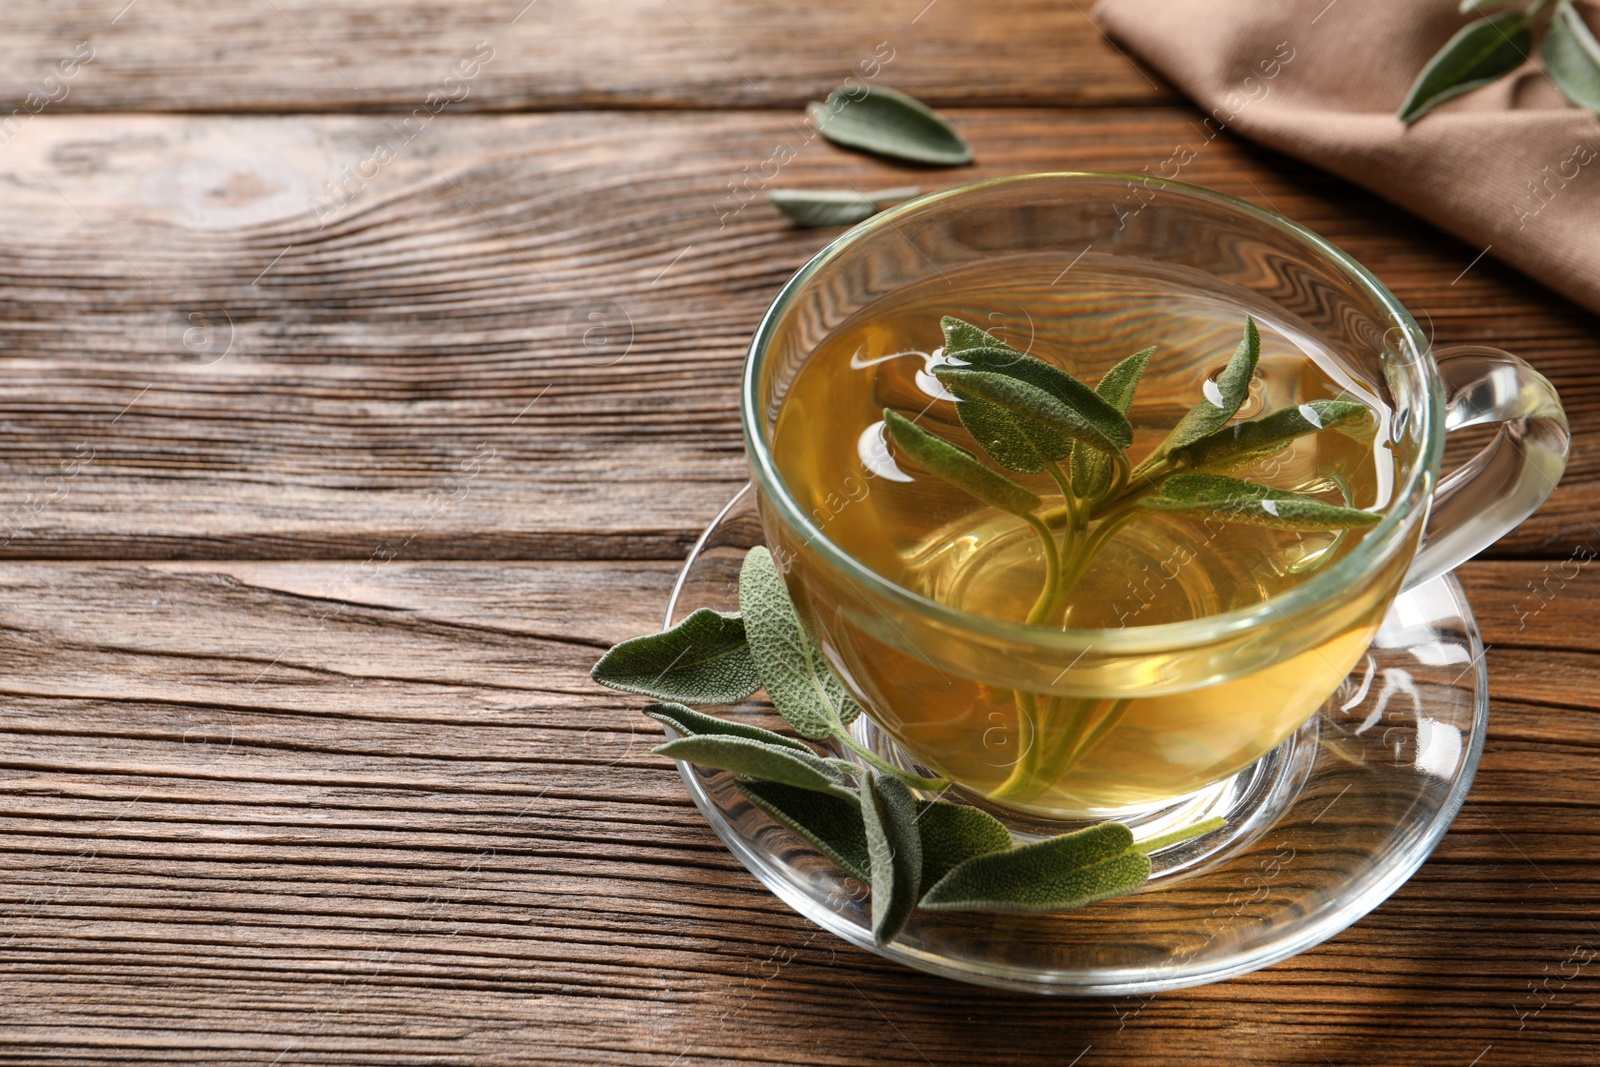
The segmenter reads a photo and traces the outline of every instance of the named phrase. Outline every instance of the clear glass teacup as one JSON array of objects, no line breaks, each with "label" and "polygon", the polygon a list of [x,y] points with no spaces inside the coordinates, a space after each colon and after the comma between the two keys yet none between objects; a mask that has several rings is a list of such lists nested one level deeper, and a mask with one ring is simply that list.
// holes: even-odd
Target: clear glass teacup
[{"label": "clear glass teacup", "polygon": [[[913,200],[854,228],[815,256],[780,292],[752,341],[742,389],[742,417],[764,531],[802,617],[830,663],[907,760],[945,777],[971,795],[1027,816],[1118,819],[1163,808],[1238,774],[1280,745],[1317,711],[1359,662],[1398,593],[1455,567],[1521,522],[1550,494],[1564,469],[1569,437],[1565,417],[1551,384],[1524,362],[1499,350],[1473,347],[1434,352],[1410,315],[1374,277],[1338,249],[1300,226],[1231,197],[1186,185],[1121,175],[1041,174],[976,183]],[[1235,296],[1260,314],[1264,326],[1316,341],[1381,415],[1382,443],[1394,461],[1379,502],[1382,517],[1351,550],[1281,593],[1249,606],[1177,622],[1057,629],[970,612],[891,580],[830,538],[831,507],[800,499],[773,456],[773,430],[796,375],[840,325],[899,291],[937,279],[954,290],[978,265],[1060,263],[1064,279],[1081,261],[1103,272],[1125,266]],[[1446,432],[1489,423],[1500,427],[1491,444],[1441,482],[1439,475]],[[1073,354],[1086,381],[1108,368],[1113,346]]]}]

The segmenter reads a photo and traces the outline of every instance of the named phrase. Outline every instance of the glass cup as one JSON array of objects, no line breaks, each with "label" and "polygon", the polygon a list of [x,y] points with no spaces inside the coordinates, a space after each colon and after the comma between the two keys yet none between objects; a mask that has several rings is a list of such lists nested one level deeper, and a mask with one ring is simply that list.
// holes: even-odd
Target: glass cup
[{"label": "glass cup", "polygon": [[[918,198],[868,220],[822,250],[781,290],[752,340],[742,388],[743,427],[764,531],[810,634],[889,740],[892,758],[945,776],[972,797],[1030,817],[1124,819],[1172,806],[1240,775],[1302,727],[1359,662],[1398,592],[1451,570],[1518,524],[1547,498],[1564,470],[1569,438],[1565,417],[1551,384],[1517,356],[1470,346],[1434,352],[1408,312],[1373,276],[1334,246],[1300,226],[1237,199],[1184,184],[1123,175],[1064,173],[989,180]],[[1345,555],[1286,591],[1248,607],[1181,622],[1102,629],[1055,629],[972,614],[896,584],[842,550],[784,482],[770,449],[777,415],[796,374],[828,335],[859,310],[905,287],[1011,256],[1056,255],[1064,265],[1089,252],[1239,293],[1324,347],[1384,405],[1396,477],[1382,519]],[[1491,423],[1499,430],[1483,451],[1441,481],[1440,464],[1447,432]],[[922,712],[936,695],[939,707],[965,709],[931,718]]]}]

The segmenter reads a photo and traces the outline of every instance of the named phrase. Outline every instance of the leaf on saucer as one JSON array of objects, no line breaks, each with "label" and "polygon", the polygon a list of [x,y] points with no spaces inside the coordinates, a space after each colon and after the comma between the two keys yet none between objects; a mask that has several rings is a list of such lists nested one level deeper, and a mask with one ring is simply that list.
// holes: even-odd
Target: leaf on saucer
[{"label": "leaf on saucer", "polygon": [[1220,475],[1195,473],[1173,475],[1162,483],[1158,494],[1140,502],[1147,508],[1285,530],[1324,531],[1364,527],[1378,523],[1383,517],[1376,513],[1330,504],[1314,497],[1271,488]]},{"label": "leaf on saucer", "polygon": [[686,736],[712,735],[741,737],[814,755],[813,751],[802,742],[763,728],[706,714],[677,703],[657,703],[642,710],[644,714]]},{"label": "leaf on saucer", "polygon": [[920,904],[932,910],[980,910],[1033,913],[1067,910],[1136,890],[1149,879],[1150,859],[1132,848],[1132,836],[1127,827],[1116,823],[1103,824],[1005,851],[978,856],[959,865],[926,892]]},{"label": "leaf on saucer", "polygon": [[863,85],[849,88],[842,86],[830,93],[826,103],[811,103],[807,110],[820,133],[834,143],[909,162],[952,167],[970,162],[974,156],[971,147],[940,114],[907,94],[882,86]]},{"label": "leaf on saucer", "polygon": [[745,626],[739,614],[726,614],[702,608],[668,630],[624,641],[610,649],[591,669],[592,680],[611,688],[664,700],[701,704],[734,704],[750,696],[761,684],[746,636]]},{"label": "leaf on saucer", "polygon": [[802,227],[823,227],[853,225],[873,216],[887,206],[918,195],[920,191],[917,187],[899,187],[873,192],[863,192],[855,190],[769,190],[766,197],[786,217]]},{"label": "leaf on saucer", "polygon": [[922,849],[921,886],[931,887],[958,865],[977,856],[1009,849],[1013,843],[1010,834],[1002,824],[990,814],[973,806],[938,800],[918,800],[916,817]]},{"label": "leaf on saucer", "polygon": [[1026,517],[1041,505],[1040,498],[1030,491],[988,468],[969,452],[922,429],[890,409],[884,409],[884,416],[889,435],[898,447],[920,466],[982,501],[1007,512]]},{"label": "leaf on saucer", "polygon": [[676,739],[657,747],[652,751],[671,758],[810,790],[830,791],[841,785],[842,777],[836,769],[817,756],[747,738],[732,736],[698,735]]},{"label": "leaf on saucer", "polygon": [[1416,79],[1398,113],[1398,118],[1409,126],[1438,104],[1491,83],[1514,70],[1524,62],[1532,49],[1531,21],[1526,14],[1512,10],[1470,23],[1456,34],[1435,54]]},{"label": "leaf on saucer", "polygon": [[1552,80],[1571,102],[1592,111],[1600,112],[1600,43],[1569,0],[1562,0],[1549,25],[1541,50],[1542,58]]},{"label": "leaf on saucer", "polygon": [[1244,460],[1280,449],[1297,437],[1329,429],[1350,433],[1372,424],[1371,410],[1362,404],[1348,401],[1317,400],[1294,407],[1285,408],[1263,418],[1226,426],[1186,447],[1174,450],[1172,456],[1183,460],[1196,469],[1236,465]]},{"label": "leaf on saucer", "polygon": [[854,796],[838,792],[819,792],[768,781],[750,779],[739,782],[738,787],[756,806],[807,841],[847,871],[867,883],[871,878],[870,859],[860,801]]},{"label": "leaf on saucer", "polygon": [[769,550],[759,545],[748,552],[742,565],[739,583],[739,601],[760,681],[780,714],[799,735],[818,741],[853,721],[862,710],[833,673],[822,653],[812,642],[798,616]]},{"label": "leaf on saucer", "polygon": [[[1125,417],[1131,409],[1136,391],[1143,374],[1156,350],[1154,345],[1124,359],[1108,371],[1095,388],[1095,392]],[[1071,458],[1071,483],[1075,491],[1085,499],[1096,500],[1109,489],[1113,479],[1114,463],[1106,453],[1092,449],[1075,449]]]},{"label": "leaf on saucer", "polygon": [[904,926],[918,902],[923,858],[914,799],[905,785],[896,779],[879,775],[869,775],[860,794],[861,809],[870,862],[870,877],[872,893],[872,928],[875,941],[881,945],[892,941]]},{"label": "leaf on saucer", "polygon": [[1245,336],[1223,370],[1214,381],[1208,379],[1203,386],[1203,398],[1185,415],[1142,467],[1146,467],[1174,451],[1185,448],[1221,429],[1233,418],[1248,396],[1250,384],[1260,355],[1260,336],[1254,320],[1247,316],[1245,322]]}]

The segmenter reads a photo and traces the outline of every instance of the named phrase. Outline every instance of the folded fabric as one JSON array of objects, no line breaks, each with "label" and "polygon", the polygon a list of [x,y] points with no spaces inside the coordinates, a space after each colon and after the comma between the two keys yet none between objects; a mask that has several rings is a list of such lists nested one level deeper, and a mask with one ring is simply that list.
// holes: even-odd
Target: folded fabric
[{"label": "folded fabric", "polygon": [[1502,259],[1594,311],[1600,312],[1600,117],[1566,102],[1534,56],[1505,79],[1441,105],[1409,128],[1394,117],[1415,78],[1438,49],[1475,16],[1460,14],[1457,0],[1151,0],[1101,0],[1093,15],[1105,31],[1195,100],[1207,115],[1207,134],[1225,128],[1352,180]]}]

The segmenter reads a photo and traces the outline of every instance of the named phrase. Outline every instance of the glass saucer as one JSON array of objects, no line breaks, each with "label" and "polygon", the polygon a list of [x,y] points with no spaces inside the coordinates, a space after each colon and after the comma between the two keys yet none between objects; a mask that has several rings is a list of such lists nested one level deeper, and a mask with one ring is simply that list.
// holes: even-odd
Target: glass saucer
[{"label": "glass saucer", "polygon": [[[1417,870],[1453,821],[1473,780],[1488,724],[1487,678],[1477,626],[1459,584],[1448,574],[1404,593],[1394,602],[1366,658],[1316,716],[1289,741],[1239,776],[1157,813],[1134,833],[1142,837],[1172,822],[1223,813],[1230,830],[1154,856],[1156,874],[1140,893],[1056,915],[917,912],[894,943],[878,947],[871,936],[867,887],[746,801],[729,773],[680,763],[679,769],[695,803],[731,851],[768,888],[805,917],[855,945],[918,969],[964,981],[1040,993],[1117,996],[1188,987],[1235,977],[1285,959],[1336,934],[1379,905]],[[737,610],[737,576],[746,550],[764,540],[752,493],[747,485],[706,529],[682,570],[667,607],[666,626],[702,607]],[[718,712],[782,730],[769,704],[751,701]],[[856,733],[886,757],[904,762],[906,756],[863,717]],[[1007,821],[1019,839],[1056,829]]]}]

